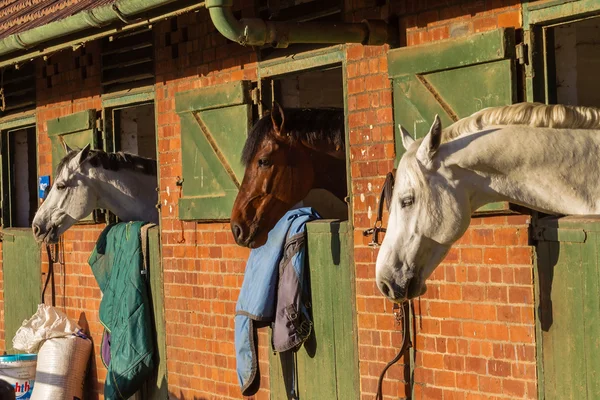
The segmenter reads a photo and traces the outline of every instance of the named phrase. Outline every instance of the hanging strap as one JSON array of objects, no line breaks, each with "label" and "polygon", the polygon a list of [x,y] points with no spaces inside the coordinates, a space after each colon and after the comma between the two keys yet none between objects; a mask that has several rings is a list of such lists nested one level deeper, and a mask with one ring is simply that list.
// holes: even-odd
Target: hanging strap
[{"label": "hanging strap", "polygon": [[379,238],[379,232],[386,232],[386,229],[382,227],[383,206],[384,202],[386,203],[388,212],[390,210],[393,191],[394,183],[394,171],[387,173],[381,192],[377,212],[377,218],[373,227],[363,231],[363,235],[366,236],[373,235],[369,246],[374,247],[380,247]]},{"label": "hanging strap", "polygon": [[[41,296],[41,303],[45,305],[45,293],[50,280],[52,281],[52,293],[51,304],[54,308],[56,301],[55,290],[54,267],[54,263],[55,261],[52,256],[51,247],[50,243],[45,245],[46,249],[49,266],[48,271],[46,278]],[[58,243],[56,249],[58,254]]]},{"label": "hanging strap", "polygon": [[[394,313],[396,321],[402,325],[402,340],[401,345],[397,354],[384,368],[381,373],[378,380],[377,389],[376,400],[383,400],[382,388],[384,376],[389,368],[399,361],[401,357],[405,354],[408,348],[412,347],[409,330],[410,326],[409,314],[412,304],[409,300],[400,305],[397,303],[394,304]],[[407,383],[408,388],[407,393],[411,392],[411,381],[410,377]],[[408,397],[410,398],[410,393]]]}]

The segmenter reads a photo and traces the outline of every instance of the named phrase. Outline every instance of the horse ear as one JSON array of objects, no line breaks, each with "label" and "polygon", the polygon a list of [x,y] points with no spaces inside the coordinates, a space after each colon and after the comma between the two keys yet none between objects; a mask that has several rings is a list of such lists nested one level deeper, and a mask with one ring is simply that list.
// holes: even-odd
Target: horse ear
[{"label": "horse ear", "polygon": [[64,140],[62,136],[58,136],[59,141],[63,147],[65,154],[69,154],[72,150]]},{"label": "horse ear", "polygon": [[278,134],[282,134],[284,127],[284,120],[285,122],[284,112],[282,108],[278,103],[274,101],[272,107],[271,114],[271,118],[273,126],[274,131]]},{"label": "horse ear", "polygon": [[441,143],[442,135],[442,131],[441,122],[439,116],[436,114],[434,121],[431,127],[429,132],[423,140],[418,149],[417,154],[417,159],[421,161],[424,165],[428,165],[430,163],[437,152]]},{"label": "horse ear", "polygon": [[409,150],[408,149],[415,141],[409,133],[410,132],[406,131],[399,123],[398,127],[401,133],[401,136],[402,144],[405,150]]},{"label": "horse ear", "polygon": [[87,158],[89,154],[91,145],[88,143],[81,151],[77,157],[77,161],[80,166]]}]

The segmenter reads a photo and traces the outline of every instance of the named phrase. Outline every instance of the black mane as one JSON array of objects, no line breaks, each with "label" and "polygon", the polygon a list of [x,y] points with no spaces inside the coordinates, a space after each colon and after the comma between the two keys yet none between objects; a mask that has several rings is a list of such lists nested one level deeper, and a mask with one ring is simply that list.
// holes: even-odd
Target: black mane
[{"label": "black mane", "polygon": [[[90,150],[87,155],[84,161],[89,161],[92,166],[97,167],[101,167],[107,170],[117,171],[123,169],[139,172],[143,174],[157,176],[157,162],[154,160],[124,152],[109,153],[102,150]],[[66,156],[62,158],[57,167],[56,174],[58,177],[61,171],[81,150],[71,150]]]},{"label": "black mane", "polygon": [[[285,132],[290,134],[290,137],[295,141],[305,140],[311,144],[318,142],[324,141],[336,148],[338,147],[343,150],[345,145],[344,116],[343,109],[336,108],[326,109],[294,109],[290,108],[284,110],[284,116],[285,120],[284,125]],[[267,137],[273,134],[273,127],[270,114],[267,114],[256,123],[249,133],[242,153],[241,160],[244,165],[248,166],[258,150],[263,140]]]}]

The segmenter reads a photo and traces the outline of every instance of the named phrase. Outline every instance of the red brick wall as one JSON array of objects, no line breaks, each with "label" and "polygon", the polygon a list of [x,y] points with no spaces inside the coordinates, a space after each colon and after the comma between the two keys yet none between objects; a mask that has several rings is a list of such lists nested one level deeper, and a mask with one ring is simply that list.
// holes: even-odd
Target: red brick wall
[{"label": "red brick wall", "polygon": [[[156,51],[156,113],[160,173],[161,231],[164,279],[169,391],[173,398],[236,399],[241,398],[235,371],[233,317],[248,251],[235,245],[227,223],[199,224],[177,220],[179,188],[175,183],[182,173],[180,148],[181,144],[179,117],[174,110],[175,93],[241,79],[257,80],[255,52],[227,42],[212,26],[205,10],[177,17],[176,29],[170,20],[154,26]],[[535,397],[535,366],[530,248],[526,241],[529,219],[524,217],[475,218],[471,228],[429,281],[429,292],[416,304],[417,322],[415,389],[418,398],[444,398]],[[373,225],[380,188],[386,173],[393,167],[394,139],[391,86],[387,74],[387,46],[378,47],[350,45],[347,50],[347,84],[355,234],[356,302],[357,308],[361,398],[374,399],[377,378],[384,365],[394,356],[401,338],[390,311],[392,304],[383,298],[374,284],[376,251],[369,247],[361,231]],[[400,15],[400,29],[402,45],[412,45],[504,26],[520,26],[518,1],[425,2],[400,0],[379,8],[370,0],[345,0],[347,21]],[[46,120],[89,108],[100,109],[99,43],[91,43],[85,49],[92,57],[85,80],[75,66],[71,50],[50,57],[50,66],[38,59],[38,127],[40,176],[51,172],[51,150],[46,128]],[[98,321],[100,291],[86,262],[102,226],[82,226],[71,229],[64,237],[64,266],[55,265],[57,306],[78,321],[83,313],[95,345],[95,362],[88,380],[88,398],[101,398],[105,371],[98,356],[102,329]],[[269,398],[268,340],[265,329],[259,335],[262,388],[255,398]],[[404,397],[403,367],[399,364],[389,371],[383,388],[386,398]],[[239,3],[245,16],[252,16],[252,0]],[[178,32],[187,28],[186,43]],[[170,45],[166,47],[165,35],[171,35]]]},{"label": "red brick wall", "polygon": [[[527,242],[529,217],[518,217],[474,218],[471,228],[430,279],[428,292],[415,304],[417,319],[415,394],[416,399],[506,398],[536,398],[536,384],[531,246]],[[348,100],[355,235],[356,293],[361,381],[361,398],[374,399],[377,379],[384,365],[393,357],[399,346],[401,338],[392,316],[391,303],[383,299],[374,281],[377,250],[367,247],[370,239],[362,237],[362,230],[371,227],[375,221],[378,197],[386,174],[392,169],[394,146],[391,88],[387,75],[387,48],[353,45],[348,47]],[[425,2],[397,2],[379,10],[383,15],[393,13],[400,14],[400,37],[402,45],[410,46],[507,26],[521,27],[519,1]],[[391,368],[384,385],[384,396],[391,399],[405,396],[405,386],[402,380],[402,365]],[[359,9],[353,1],[354,10],[348,17],[358,20],[364,17],[374,17],[372,8]]]},{"label": "red brick wall", "polygon": [[[182,223],[177,219],[179,190],[175,183],[182,174],[180,123],[175,110],[175,93],[237,80],[256,80],[256,55],[252,50],[230,43],[216,31],[207,18],[207,12],[202,12],[177,17],[177,29],[188,29],[188,42],[175,44],[179,48],[179,57],[173,58],[171,49],[165,46],[165,37],[173,27],[169,22],[157,25],[155,38],[157,62],[156,97],[157,109],[162,240],[169,391],[174,398],[187,399],[237,399],[241,397],[235,369],[234,342],[234,323],[235,305],[242,282],[245,264],[249,251],[234,244],[228,223],[199,224],[190,222]],[[262,330],[259,337],[260,364],[262,388],[255,397],[259,399],[268,399],[268,342],[266,331]]]},{"label": "red brick wall", "polygon": [[[51,144],[47,134],[47,120],[92,108],[101,110],[100,87],[100,73],[99,42],[86,44],[85,53],[81,50],[60,52],[49,58],[47,62],[40,59],[36,59],[37,97],[38,168],[39,176],[53,174],[52,165]],[[64,234],[60,254],[63,264],[54,263],[56,307],[78,322],[91,337],[94,343],[93,360],[86,382],[86,398],[91,399],[102,398],[103,388],[106,371],[100,359],[100,346],[103,329],[99,321],[98,314],[101,294],[95,279],[87,262],[98,236],[105,225],[86,225],[73,227]],[[42,248],[42,283],[48,270],[48,266],[45,248]],[[45,304],[51,304],[51,289],[47,289]],[[82,57],[87,60],[80,62],[80,68],[75,67],[75,57]],[[81,69],[85,64],[86,76],[84,80]],[[91,65],[88,58],[91,54]]]}]

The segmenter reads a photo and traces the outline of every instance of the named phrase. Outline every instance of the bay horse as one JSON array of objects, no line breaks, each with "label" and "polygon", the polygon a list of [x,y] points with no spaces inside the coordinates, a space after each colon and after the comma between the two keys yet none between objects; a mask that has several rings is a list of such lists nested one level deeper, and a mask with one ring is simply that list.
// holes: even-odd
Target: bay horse
[{"label": "bay horse", "polygon": [[548,105],[536,103],[521,103],[509,106],[486,108],[443,129],[437,116],[428,134],[422,139],[415,141],[401,125],[402,142],[406,152],[401,158],[395,180],[387,231],[377,258],[376,267],[376,281],[381,292],[392,301],[399,302],[419,296],[426,291],[425,281],[444,258],[450,248],[467,230],[473,212],[485,204],[505,200],[545,213],[563,215],[600,214],[600,109],[580,106]]},{"label": "bay horse", "polygon": [[86,217],[95,209],[101,208],[111,211],[122,221],[144,221],[158,223],[158,212],[156,205],[158,200],[157,183],[157,168],[155,160],[126,153],[109,153],[99,150],[91,150],[89,144],[80,150],[73,150],[63,142],[66,155],[59,163],[55,172],[55,179],[47,197],[35,214],[32,225],[33,234],[37,242],[56,243],[61,235],[78,221]]},{"label": "bay horse", "polygon": [[250,131],[242,153],[242,161],[246,168],[244,177],[234,204],[231,217],[231,230],[238,245],[251,248],[261,247],[267,241],[268,233],[285,213],[298,203],[305,199],[312,189],[320,188],[328,191],[343,202],[347,196],[345,148],[344,113],[342,109],[288,109],[284,110],[279,104],[275,102],[270,113],[261,118]]}]

